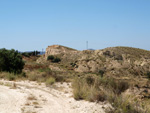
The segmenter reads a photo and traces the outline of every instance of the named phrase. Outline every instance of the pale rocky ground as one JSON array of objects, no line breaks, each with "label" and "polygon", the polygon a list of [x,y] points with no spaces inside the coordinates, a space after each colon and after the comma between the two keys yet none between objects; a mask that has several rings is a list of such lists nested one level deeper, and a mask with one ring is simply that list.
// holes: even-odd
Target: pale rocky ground
[{"label": "pale rocky ground", "polygon": [[57,83],[53,86],[49,87],[46,87],[44,83],[40,84],[35,82],[25,81],[20,81],[16,82],[3,80],[0,80],[0,113],[105,113],[105,109],[109,108],[110,106],[111,105],[105,102],[103,103],[95,103],[84,101],[77,101],[73,99],[71,84],[67,83]]}]

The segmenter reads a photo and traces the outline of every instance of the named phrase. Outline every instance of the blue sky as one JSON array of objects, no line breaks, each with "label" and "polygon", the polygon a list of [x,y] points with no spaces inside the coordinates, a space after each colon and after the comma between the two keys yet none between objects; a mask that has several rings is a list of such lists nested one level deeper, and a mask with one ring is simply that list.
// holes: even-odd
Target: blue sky
[{"label": "blue sky", "polygon": [[102,49],[107,47],[120,46],[127,46],[140,48],[150,50],[150,0],[0,0],[0,48],[5,48],[9,49],[13,48],[20,51],[39,50],[45,49],[49,45],[58,44],[74,48],[80,50],[86,49],[86,41],[90,42],[89,43],[89,48],[98,49]]}]

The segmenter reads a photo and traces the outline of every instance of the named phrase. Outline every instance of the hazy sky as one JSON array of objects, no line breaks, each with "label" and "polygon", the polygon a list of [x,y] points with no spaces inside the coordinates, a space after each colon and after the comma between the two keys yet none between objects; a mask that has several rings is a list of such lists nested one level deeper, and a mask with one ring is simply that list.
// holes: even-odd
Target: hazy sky
[{"label": "hazy sky", "polygon": [[5,48],[9,49],[13,48],[20,51],[39,50],[45,49],[49,45],[58,44],[71,47],[80,50],[86,49],[86,41],[90,42],[89,43],[89,48],[98,49],[115,46],[127,46],[141,48],[145,49],[150,50],[150,0],[0,0],[0,48]]}]

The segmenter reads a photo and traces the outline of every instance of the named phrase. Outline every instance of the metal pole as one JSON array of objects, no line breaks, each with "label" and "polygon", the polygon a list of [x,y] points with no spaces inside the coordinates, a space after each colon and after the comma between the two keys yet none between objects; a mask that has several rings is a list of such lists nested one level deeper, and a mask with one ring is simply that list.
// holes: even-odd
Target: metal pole
[{"label": "metal pole", "polygon": [[88,40],[86,43],[86,48],[88,51]]},{"label": "metal pole", "polygon": [[44,54],[43,49],[42,47],[42,56]]}]

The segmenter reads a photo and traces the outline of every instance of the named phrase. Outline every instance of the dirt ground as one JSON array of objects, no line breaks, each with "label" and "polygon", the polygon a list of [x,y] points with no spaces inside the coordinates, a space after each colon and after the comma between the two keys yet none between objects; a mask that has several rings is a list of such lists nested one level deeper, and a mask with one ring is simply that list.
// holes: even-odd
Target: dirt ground
[{"label": "dirt ground", "polygon": [[107,103],[106,102],[102,103],[95,103],[84,101],[77,101],[73,99],[71,84],[69,83],[57,83],[53,86],[49,87],[46,87],[44,83],[39,84],[39,83],[27,81],[15,81],[17,82],[12,81],[0,80],[0,113],[105,113],[105,109],[111,106]]}]

